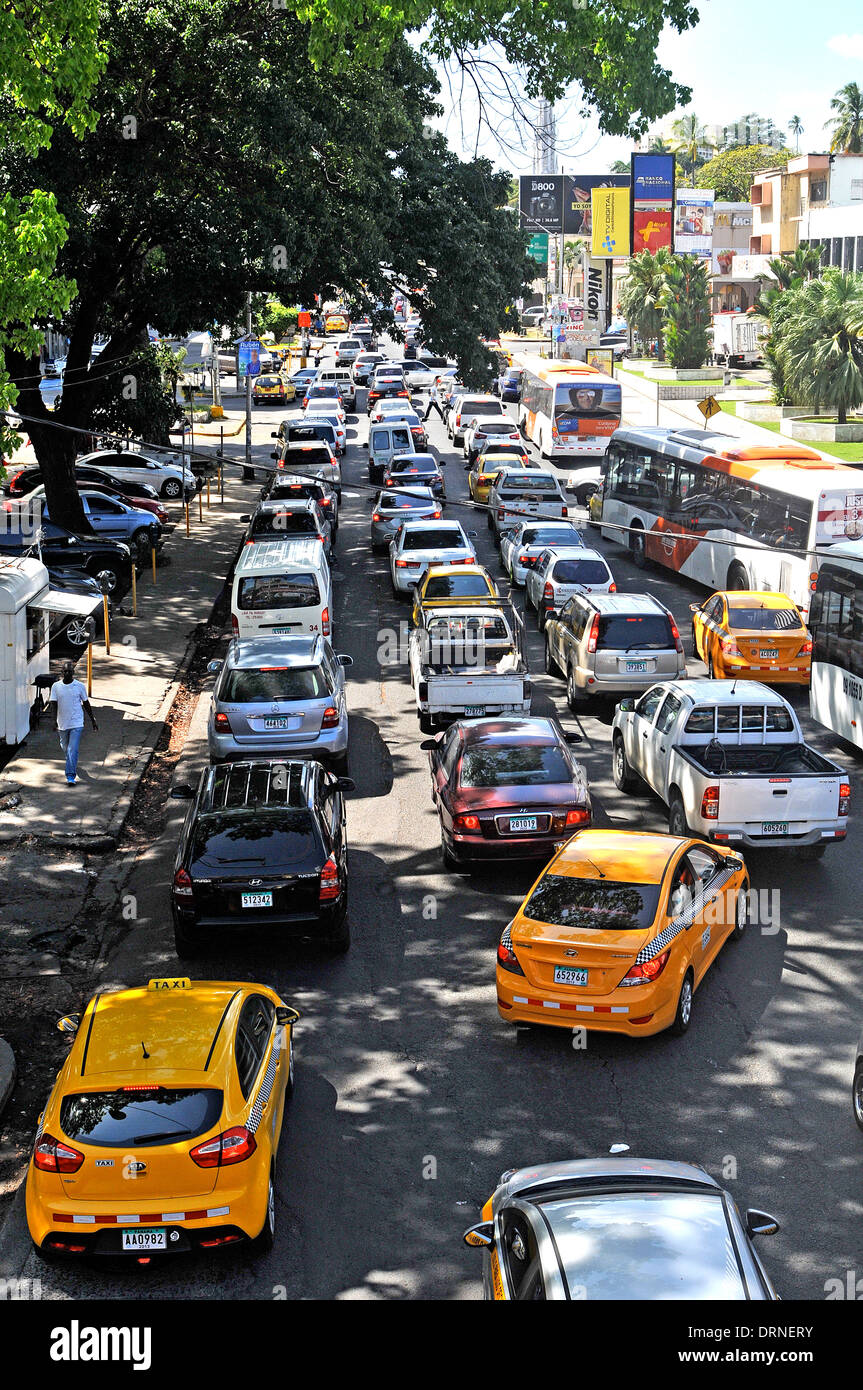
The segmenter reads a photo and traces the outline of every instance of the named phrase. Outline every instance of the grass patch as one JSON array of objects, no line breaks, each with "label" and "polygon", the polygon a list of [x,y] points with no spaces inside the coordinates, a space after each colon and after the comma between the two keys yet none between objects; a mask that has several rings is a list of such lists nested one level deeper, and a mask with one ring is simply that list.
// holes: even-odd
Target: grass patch
[{"label": "grass patch", "polygon": [[[851,464],[863,463],[863,442],[830,442],[823,445],[818,441],[793,441],[787,436],[782,436],[783,439],[787,438],[790,444],[801,443],[818,451],[828,453],[833,457]],[[781,434],[779,421],[757,421],[757,428],[770,430],[777,434]],[[736,416],[738,402],[718,401],[720,409]]]}]

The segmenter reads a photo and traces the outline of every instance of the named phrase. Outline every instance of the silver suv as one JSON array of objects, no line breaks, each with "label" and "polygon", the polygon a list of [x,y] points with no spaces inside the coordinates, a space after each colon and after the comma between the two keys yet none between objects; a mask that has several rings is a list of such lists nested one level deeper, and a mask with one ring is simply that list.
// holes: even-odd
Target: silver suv
[{"label": "silver suv", "polygon": [[686,667],[681,637],[671,613],[653,595],[609,593],[572,596],[560,610],[552,610],[545,619],[546,650],[545,663],[547,673],[565,676],[567,684],[567,700],[571,710],[590,697],[640,692],[659,681],[685,677]]},{"label": "silver suv", "polygon": [[273,638],[233,639],[223,662],[212,661],[207,670],[218,673],[213,692],[208,725],[209,754],[212,762],[231,761],[264,755],[292,757],[309,755],[326,762],[342,774],[347,768],[348,726],[344,669],[354,663],[349,655],[335,655],[329,642],[321,635]]}]

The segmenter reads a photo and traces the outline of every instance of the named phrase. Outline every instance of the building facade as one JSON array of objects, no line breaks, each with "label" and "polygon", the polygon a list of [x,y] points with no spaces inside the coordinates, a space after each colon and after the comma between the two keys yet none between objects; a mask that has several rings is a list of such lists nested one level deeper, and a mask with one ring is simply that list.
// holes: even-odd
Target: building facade
[{"label": "building facade", "polygon": [[816,245],[822,250],[822,264],[839,266],[847,270],[863,271],[863,155],[818,153],[789,160],[786,169],[769,169],[755,175],[752,187],[753,222],[749,249],[752,256],[778,256],[802,245]]}]

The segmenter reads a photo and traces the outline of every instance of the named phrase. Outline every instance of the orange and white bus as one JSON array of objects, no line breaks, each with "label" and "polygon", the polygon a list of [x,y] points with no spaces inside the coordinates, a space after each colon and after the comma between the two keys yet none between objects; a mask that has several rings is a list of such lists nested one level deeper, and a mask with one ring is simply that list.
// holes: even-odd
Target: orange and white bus
[{"label": "orange and white bus", "polygon": [[522,371],[517,421],[523,434],[534,443],[568,487],[575,488],[580,466],[595,465],[603,458],[611,436],[621,423],[621,389],[619,384],[587,364],[575,361],[543,359],[531,354],[513,356],[512,366]]},{"label": "orange and white bus", "polygon": [[806,616],[822,554],[837,543],[863,536],[863,474],[822,458],[816,451],[788,443],[770,447],[746,447],[740,439],[700,429],[642,428],[620,428],[611,439],[605,462],[600,526],[604,537],[627,546],[636,565],[652,561],[682,573],[714,590],[766,590],[786,593]]}]

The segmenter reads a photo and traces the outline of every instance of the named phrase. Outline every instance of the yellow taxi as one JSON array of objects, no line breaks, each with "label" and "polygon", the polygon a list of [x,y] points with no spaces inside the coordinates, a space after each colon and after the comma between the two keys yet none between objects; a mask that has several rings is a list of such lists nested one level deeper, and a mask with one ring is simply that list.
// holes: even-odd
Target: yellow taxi
[{"label": "yellow taxi", "polygon": [[717,678],[751,678],[768,684],[779,683],[808,684],[810,680],[812,641],[798,609],[786,595],[777,592],[735,590],[716,592],[701,605],[690,604],[694,650],[708,666],[709,676]]},{"label": "yellow taxi", "polygon": [[345,313],[337,311],[331,311],[324,314],[324,328],[325,334],[337,333],[346,334],[349,332],[349,319]]},{"label": "yellow taxi", "polygon": [[524,461],[524,455],[517,452],[506,452],[485,457],[478,455],[472,464],[468,476],[468,485],[470,496],[476,503],[487,504],[490,490],[499,471],[505,467],[521,469],[527,466]]},{"label": "yellow taxi", "polygon": [[490,605],[494,606],[500,603],[499,591],[489,572],[481,565],[450,565],[442,564],[429,567],[415,588],[411,614],[411,626],[420,626],[422,611],[456,603],[460,606]]},{"label": "yellow taxi", "polygon": [[285,404],[294,400],[296,396],[296,387],[289,377],[282,373],[271,372],[262,374],[253,381],[252,394],[254,402],[261,402]]},{"label": "yellow taxi", "polygon": [[293,1090],[294,1066],[292,1030],[300,1015],[267,986],[251,983],[194,981],[183,977],[151,979],[147,986],[96,994],[80,1017],[64,1017],[57,1026],[75,1037],[40,1119],[26,1183],[26,1216],[36,1251],[46,1259],[108,1255],[146,1264],[155,1256],[216,1248],[249,1240],[256,1254],[271,1249],[275,1233],[275,1164],[285,1105]]},{"label": "yellow taxi", "polygon": [[670,1028],[680,1035],[689,1028],[694,994],[727,938],[744,934],[747,912],[748,875],[743,859],[735,852],[691,838],[627,831],[584,829],[567,841],[538,877],[512,922],[504,930],[497,951],[497,1000],[500,1017],[512,1024],[539,1024],[647,1036]]}]

